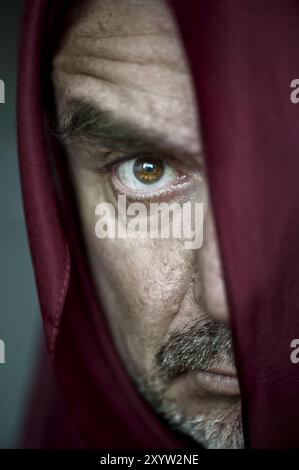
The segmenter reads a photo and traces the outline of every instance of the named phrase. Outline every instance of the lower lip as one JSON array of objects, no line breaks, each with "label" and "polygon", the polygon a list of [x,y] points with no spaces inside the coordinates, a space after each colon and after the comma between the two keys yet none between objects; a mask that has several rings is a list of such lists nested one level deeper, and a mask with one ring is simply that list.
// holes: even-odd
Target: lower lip
[{"label": "lower lip", "polygon": [[213,394],[220,395],[239,396],[240,392],[239,383],[237,377],[232,375],[227,375],[214,372],[201,371],[194,374],[196,380],[203,389]]}]

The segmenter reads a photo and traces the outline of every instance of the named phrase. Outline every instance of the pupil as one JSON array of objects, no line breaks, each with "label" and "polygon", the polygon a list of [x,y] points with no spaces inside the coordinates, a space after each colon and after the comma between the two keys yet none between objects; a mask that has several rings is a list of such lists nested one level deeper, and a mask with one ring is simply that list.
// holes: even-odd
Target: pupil
[{"label": "pupil", "polygon": [[164,166],[162,161],[158,159],[152,158],[147,158],[143,157],[145,158],[140,158],[135,161],[134,166],[134,175],[140,182],[148,184],[154,183],[158,181],[162,177],[164,169]]}]

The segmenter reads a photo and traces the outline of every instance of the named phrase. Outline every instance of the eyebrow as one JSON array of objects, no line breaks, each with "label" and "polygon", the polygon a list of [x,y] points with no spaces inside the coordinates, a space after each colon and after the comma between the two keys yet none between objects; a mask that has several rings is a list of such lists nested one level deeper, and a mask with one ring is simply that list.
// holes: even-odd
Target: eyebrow
[{"label": "eyebrow", "polygon": [[75,141],[80,141],[93,144],[99,144],[110,149],[115,151],[128,149],[145,150],[149,148],[158,150],[170,146],[161,141],[161,136],[158,138],[141,129],[136,125],[116,117],[110,112],[102,110],[89,103],[78,101],[60,118],[56,124],[55,135],[64,143],[69,143]]}]

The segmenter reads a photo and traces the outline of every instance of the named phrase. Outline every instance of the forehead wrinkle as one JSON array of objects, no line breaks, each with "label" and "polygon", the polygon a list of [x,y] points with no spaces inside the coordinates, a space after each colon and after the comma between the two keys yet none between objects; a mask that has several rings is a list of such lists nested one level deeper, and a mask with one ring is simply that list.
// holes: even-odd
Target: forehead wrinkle
[{"label": "forehead wrinkle", "polygon": [[120,38],[109,38],[101,37],[97,34],[82,35],[75,33],[65,37],[60,49],[66,55],[72,56],[77,55],[84,55],[123,62],[143,64],[157,64],[163,67],[168,67],[179,72],[188,73],[188,68],[181,40],[176,37],[172,37],[162,38],[158,35],[138,35],[138,42],[135,37],[129,34]]},{"label": "forehead wrinkle", "polygon": [[[177,39],[177,35],[165,34],[156,32],[148,33],[134,33],[130,32],[132,33],[117,34],[109,35],[104,34],[106,35],[101,36],[101,40],[117,39],[121,39],[129,37],[136,39],[136,37],[140,38],[141,37],[155,37],[171,39]],[[77,34],[78,39],[79,38],[90,38],[94,37],[92,33],[86,32],[81,32]]]},{"label": "forehead wrinkle", "polygon": [[[92,59],[108,63],[113,63],[121,65],[138,66],[157,66],[161,69],[167,71],[176,73],[185,77],[189,77],[187,70],[181,68],[177,65],[164,62],[165,63],[155,60],[147,60],[144,58],[141,60],[116,57],[117,56],[112,57],[101,55],[96,54],[86,50],[79,53],[70,53],[69,60],[70,66],[73,60],[77,64],[79,59],[89,60]],[[63,61],[59,55],[54,61],[55,66],[60,66],[64,67],[66,62],[64,57]]]},{"label": "forehead wrinkle", "polygon": [[112,52],[112,57],[109,56],[110,52],[109,48],[105,52],[105,57],[102,56],[100,50],[95,49],[91,50],[83,46],[74,47],[75,46],[63,48],[56,56],[53,62],[54,72],[58,71],[89,76],[103,80],[109,81],[120,86],[130,86],[139,91],[149,92],[159,96],[174,98],[178,97],[184,101],[190,99],[190,91],[192,87],[191,77],[187,70],[177,65],[181,61],[172,60],[171,64],[156,58],[154,53],[151,57],[144,57],[141,61],[139,57],[134,57],[128,58],[119,49],[117,58]]},{"label": "forehead wrinkle", "polygon": [[[64,76],[62,75],[69,76],[71,80],[74,77],[80,78],[84,79],[84,77],[88,79],[96,81],[99,83],[108,83],[111,87],[115,86],[119,89],[134,91],[134,92],[151,96],[180,102],[182,98],[177,95],[166,94],[162,92],[153,91],[151,90],[142,88],[134,84],[130,85],[129,84],[125,84],[110,77],[98,76],[95,74],[83,70],[79,71],[74,70],[70,67],[65,66],[59,70],[59,75]],[[190,101],[186,96],[184,101]]]}]

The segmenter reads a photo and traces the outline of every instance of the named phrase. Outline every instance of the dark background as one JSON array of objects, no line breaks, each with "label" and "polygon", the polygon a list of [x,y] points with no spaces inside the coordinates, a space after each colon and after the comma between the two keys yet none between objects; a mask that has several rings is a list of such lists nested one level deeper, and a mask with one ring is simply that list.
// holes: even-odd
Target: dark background
[{"label": "dark background", "polygon": [[16,128],[15,124],[16,114],[15,110],[17,63],[18,35],[23,1],[19,0],[5,0],[0,2],[0,79],[4,80],[6,89],[6,104],[0,104],[0,259],[0,338],[5,342],[6,364],[0,364],[0,448],[18,447],[24,415],[36,362],[37,350],[37,341],[41,327],[39,311],[29,250],[24,219],[19,178],[17,155]]}]

